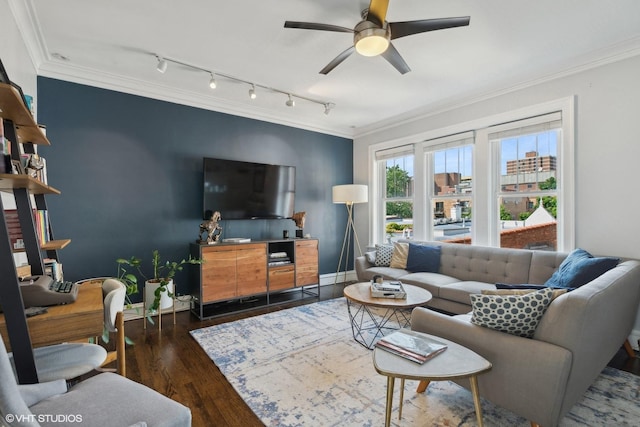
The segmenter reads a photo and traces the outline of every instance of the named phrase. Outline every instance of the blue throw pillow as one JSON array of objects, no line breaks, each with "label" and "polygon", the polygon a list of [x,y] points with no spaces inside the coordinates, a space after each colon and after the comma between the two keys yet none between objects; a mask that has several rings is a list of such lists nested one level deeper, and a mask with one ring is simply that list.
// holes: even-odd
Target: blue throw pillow
[{"label": "blue throw pillow", "polygon": [[561,264],[558,269],[544,285],[548,287],[563,288],[577,288],[593,280],[614,267],[618,264],[619,259],[607,257],[598,258],[594,257],[589,253],[582,249],[574,249]]},{"label": "blue throw pillow", "polygon": [[436,273],[439,271],[441,250],[439,246],[416,245],[416,244],[409,243],[409,247],[406,270],[412,272],[431,272]]}]

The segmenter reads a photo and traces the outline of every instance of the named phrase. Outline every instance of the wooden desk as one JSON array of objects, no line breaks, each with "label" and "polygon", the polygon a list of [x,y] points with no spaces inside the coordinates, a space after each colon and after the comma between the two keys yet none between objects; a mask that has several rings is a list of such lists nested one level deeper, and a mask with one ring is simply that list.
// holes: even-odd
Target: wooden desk
[{"label": "wooden desk", "polygon": [[[80,286],[77,299],[74,303],[48,307],[47,313],[27,318],[28,327],[33,347],[37,347],[65,342],[85,339],[102,335],[103,329],[104,315],[102,289],[99,283],[87,283]],[[7,350],[11,352],[4,315],[0,313],[0,331]]]}]

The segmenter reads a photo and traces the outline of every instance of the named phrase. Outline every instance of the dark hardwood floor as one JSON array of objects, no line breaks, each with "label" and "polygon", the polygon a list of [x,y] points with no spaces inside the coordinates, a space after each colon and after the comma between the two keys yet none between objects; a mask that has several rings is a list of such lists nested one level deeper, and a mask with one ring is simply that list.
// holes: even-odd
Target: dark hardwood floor
[{"label": "dark hardwood floor", "polygon": [[[150,387],[191,408],[194,426],[238,426],[247,427],[263,425],[239,396],[213,363],[188,332],[194,329],[219,324],[302,304],[313,303],[318,299],[311,298],[304,301],[295,301],[272,307],[255,309],[249,312],[238,313],[203,321],[199,320],[189,312],[178,312],[176,325],[172,324],[170,315],[163,316],[162,332],[158,332],[157,325],[148,325],[144,331],[142,320],[127,321],[125,327],[126,335],[136,343],[127,347],[126,361],[127,365],[127,377]],[[629,358],[622,348],[611,362],[610,366],[640,375],[640,358]],[[342,294],[342,285],[338,285],[339,289],[334,290],[334,286],[325,286],[321,288],[320,299],[330,299]]]}]

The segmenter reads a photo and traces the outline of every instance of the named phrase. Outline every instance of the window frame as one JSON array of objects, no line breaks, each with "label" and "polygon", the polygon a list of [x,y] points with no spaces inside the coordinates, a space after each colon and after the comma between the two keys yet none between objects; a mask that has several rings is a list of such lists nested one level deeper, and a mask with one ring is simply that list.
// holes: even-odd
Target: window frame
[{"label": "window frame", "polygon": [[[472,206],[474,206],[475,200],[475,136],[473,130],[456,134],[424,141],[420,146],[424,160],[424,167],[426,183],[424,214],[425,218],[424,224],[425,228],[424,237],[428,240],[435,240],[434,228],[433,224],[435,220],[432,205],[435,199],[471,199]],[[471,176],[473,185],[471,194],[465,195],[458,194],[450,195],[437,195],[434,193],[435,181],[434,156],[437,151],[445,150],[451,148],[458,148],[470,145],[472,158],[472,172]],[[473,226],[471,229],[471,240],[473,243]]]},{"label": "window frame", "polygon": [[498,229],[499,207],[497,203],[497,186],[494,166],[499,158],[495,150],[489,142],[489,134],[495,132],[495,126],[560,111],[562,116],[561,139],[558,145],[557,162],[558,167],[557,250],[565,253],[575,248],[575,96],[570,96],[441,128],[427,131],[369,146],[371,194],[369,208],[369,233],[371,244],[384,242],[385,235],[379,231],[384,210],[384,206],[379,196],[385,187],[376,157],[377,151],[399,149],[403,147],[412,146],[414,150],[414,194],[413,198],[414,214],[414,239],[419,240],[433,240],[429,219],[432,221],[433,213],[429,213],[431,200],[426,194],[433,185],[430,176],[430,171],[423,153],[429,141],[470,131],[475,131],[475,142],[473,152],[473,215],[472,244],[497,247],[501,243]]},{"label": "window frame", "polygon": [[386,162],[391,159],[401,158],[409,155],[413,156],[414,178],[414,187],[412,196],[399,198],[394,198],[394,200],[411,202],[414,208],[414,218],[415,216],[415,197],[416,193],[415,182],[415,147],[412,145],[404,145],[387,149],[379,150],[375,153],[374,166],[375,172],[374,176],[376,177],[373,189],[375,197],[374,202],[377,221],[378,227],[374,227],[374,231],[370,231],[370,236],[372,232],[377,236],[374,241],[379,243],[386,242],[386,202],[390,200],[386,197]]}]

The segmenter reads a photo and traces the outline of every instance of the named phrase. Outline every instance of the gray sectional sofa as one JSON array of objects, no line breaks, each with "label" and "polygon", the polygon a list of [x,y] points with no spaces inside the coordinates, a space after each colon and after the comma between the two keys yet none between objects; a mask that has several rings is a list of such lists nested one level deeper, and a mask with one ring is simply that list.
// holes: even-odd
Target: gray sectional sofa
[{"label": "gray sectional sofa", "polygon": [[[429,306],[452,313],[466,313],[453,316],[425,308],[414,308],[411,320],[411,329],[442,337],[466,346],[490,361],[493,369],[479,377],[480,395],[497,405],[505,408],[531,421],[532,425],[556,426],[567,412],[576,404],[628,337],[633,327],[640,300],[640,260],[625,260],[591,281],[552,300],[539,321],[531,338],[521,337],[476,324],[472,322],[470,295],[478,293],[483,289],[495,289],[495,283],[526,284],[545,284],[567,255],[553,252],[493,248],[430,242],[413,242],[440,246],[441,254],[439,273],[423,272],[412,273],[406,270],[387,267],[374,267],[364,256],[357,260],[356,267],[359,280],[368,280],[376,273],[427,289],[435,296]],[[461,386],[469,388],[467,380],[457,380]]]},{"label": "gray sectional sofa", "polygon": [[405,269],[382,266],[376,266],[368,260],[367,256],[357,257],[355,263],[356,274],[359,281],[370,281],[374,275],[381,275],[387,279],[397,279],[404,283],[419,286],[431,292],[433,298],[427,306],[455,314],[463,314],[471,311],[470,294],[479,294],[484,289],[496,289],[496,283],[517,284],[544,284],[558,268],[568,254],[555,252],[484,247],[480,246],[404,240],[398,242],[436,246],[441,248],[439,272],[411,272]]}]

